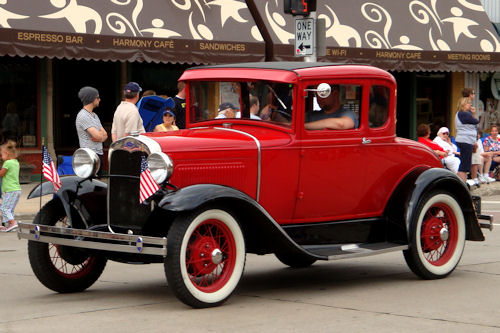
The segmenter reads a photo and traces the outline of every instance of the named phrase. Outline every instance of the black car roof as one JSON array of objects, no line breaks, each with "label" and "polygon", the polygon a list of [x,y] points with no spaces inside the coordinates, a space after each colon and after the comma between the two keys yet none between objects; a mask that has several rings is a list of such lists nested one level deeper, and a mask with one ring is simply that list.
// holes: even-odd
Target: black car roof
[{"label": "black car roof", "polygon": [[217,65],[210,65],[193,67],[188,69],[197,69],[220,68],[249,68],[268,69],[272,69],[293,71],[299,69],[319,67],[328,66],[335,66],[346,65],[344,64],[337,63],[317,62],[250,62],[246,63],[225,64]]}]

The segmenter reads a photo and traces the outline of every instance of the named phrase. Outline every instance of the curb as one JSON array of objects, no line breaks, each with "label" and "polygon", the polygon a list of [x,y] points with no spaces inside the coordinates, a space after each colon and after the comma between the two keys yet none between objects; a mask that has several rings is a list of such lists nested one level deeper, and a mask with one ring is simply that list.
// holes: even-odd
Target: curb
[{"label": "curb", "polygon": [[486,196],[500,195],[500,181],[496,181],[496,182],[488,184],[482,184],[479,188],[475,188],[470,191],[471,195],[476,195],[481,197]]}]

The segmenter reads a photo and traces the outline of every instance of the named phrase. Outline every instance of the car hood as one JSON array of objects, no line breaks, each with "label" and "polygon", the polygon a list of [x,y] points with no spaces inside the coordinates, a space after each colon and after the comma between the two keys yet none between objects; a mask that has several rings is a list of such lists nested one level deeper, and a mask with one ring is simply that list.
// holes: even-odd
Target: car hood
[{"label": "car hood", "polygon": [[278,147],[288,144],[291,140],[290,134],[278,130],[267,128],[256,128],[248,126],[234,126],[230,128],[220,127],[205,127],[158,133],[150,133],[144,134],[159,143],[163,151],[169,153],[193,151],[201,152],[225,150],[223,151],[238,150],[255,149],[258,145],[262,148]]}]

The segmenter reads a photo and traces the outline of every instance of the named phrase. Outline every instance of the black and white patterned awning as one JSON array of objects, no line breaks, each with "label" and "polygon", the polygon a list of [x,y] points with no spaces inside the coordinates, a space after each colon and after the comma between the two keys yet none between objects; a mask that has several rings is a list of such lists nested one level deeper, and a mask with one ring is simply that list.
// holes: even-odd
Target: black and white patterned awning
[{"label": "black and white patterned awning", "polygon": [[0,0],[0,55],[12,55],[57,58],[131,61],[196,63],[201,64],[249,61],[261,61],[265,59],[265,44],[257,26],[244,0]]},{"label": "black and white patterned awning", "polygon": [[[347,63],[366,63],[390,70],[429,71],[500,71],[500,38],[488,18],[479,0],[335,0],[325,1],[317,0],[317,17],[326,20],[326,35],[327,55],[318,59],[324,61]],[[294,55],[294,17],[283,13],[283,0],[254,0],[265,27],[262,32],[273,44],[268,58],[275,60],[299,60]]]}]

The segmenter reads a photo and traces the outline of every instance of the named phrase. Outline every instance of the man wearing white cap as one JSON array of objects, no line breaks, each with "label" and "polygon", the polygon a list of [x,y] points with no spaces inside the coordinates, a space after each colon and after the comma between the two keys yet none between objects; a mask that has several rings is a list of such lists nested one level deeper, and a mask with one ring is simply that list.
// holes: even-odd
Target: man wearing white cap
[{"label": "man wearing white cap", "polygon": [[460,154],[457,151],[457,146],[451,142],[449,135],[449,129],[446,127],[441,127],[438,131],[436,138],[435,137],[433,141],[446,151],[449,155],[445,157],[444,156],[443,161],[446,167],[453,172],[457,174],[460,163],[460,159],[456,156]]}]

